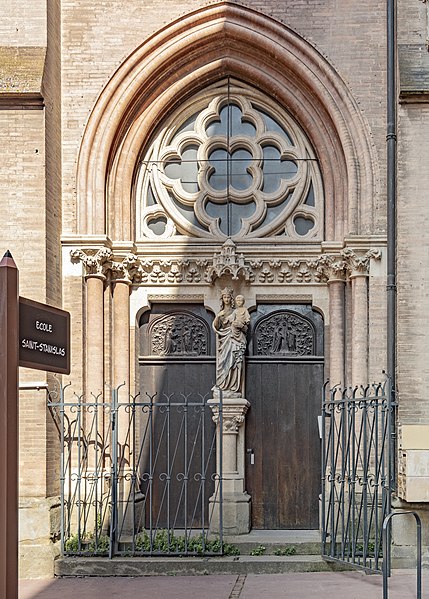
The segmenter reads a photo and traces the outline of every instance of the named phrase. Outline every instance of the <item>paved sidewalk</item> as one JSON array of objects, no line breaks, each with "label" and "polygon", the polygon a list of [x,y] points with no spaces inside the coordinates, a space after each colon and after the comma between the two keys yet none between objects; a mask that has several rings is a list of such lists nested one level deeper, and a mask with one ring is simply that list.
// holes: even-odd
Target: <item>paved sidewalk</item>
[{"label": "paved sidewalk", "polygon": [[[188,576],[167,576],[128,578],[111,577],[83,578],[67,578],[51,580],[26,580],[20,581],[19,599],[259,599],[382,599],[382,577],[377,575],[368,576],[359,572],[337,572],[335,573],[299,573],[266,575]],[[389,581],[389,599],[416,599],[416,584],[415,571],[395,571]],[[423,599],[429,599],[429,572],[425,570],[423,576]]]}]

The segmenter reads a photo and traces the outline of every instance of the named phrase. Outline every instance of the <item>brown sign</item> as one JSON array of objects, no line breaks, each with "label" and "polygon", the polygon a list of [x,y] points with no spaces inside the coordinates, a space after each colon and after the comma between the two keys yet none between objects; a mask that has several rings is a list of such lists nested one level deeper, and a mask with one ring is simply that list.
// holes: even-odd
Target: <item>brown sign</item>
[{"label": "brown sign", "polygon": [[65,374],[70,374],[70,313],[44,304],[20,297],[19,302],[19,366]]}]

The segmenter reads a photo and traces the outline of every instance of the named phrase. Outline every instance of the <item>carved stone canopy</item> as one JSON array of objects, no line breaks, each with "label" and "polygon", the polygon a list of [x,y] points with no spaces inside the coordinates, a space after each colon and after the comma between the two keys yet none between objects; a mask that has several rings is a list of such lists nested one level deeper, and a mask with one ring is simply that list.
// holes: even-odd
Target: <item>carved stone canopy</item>
[{"label": "carved stone canopy", "polygon": [[218,254],[214,254],[212,264],[206,267],[205,281],[212,283],[223,275],[230,275],[233,280],[238,280],[241,276],[248,284],[252,279],[252,272],[250,268],[245,265],[245,259],[243,254],[237,255],[236,245],[229,237],[223,245],[220,252]]}]

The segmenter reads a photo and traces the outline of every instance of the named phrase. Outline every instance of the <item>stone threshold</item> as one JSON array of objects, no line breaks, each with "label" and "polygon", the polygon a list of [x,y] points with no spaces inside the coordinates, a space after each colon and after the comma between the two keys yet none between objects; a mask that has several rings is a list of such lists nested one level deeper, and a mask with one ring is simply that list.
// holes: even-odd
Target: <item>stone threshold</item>
[{"label": "stone threshold", "polygon": [[179,575],[246,574],[270,574],[294,572],[325,572],[351,569],[324,561],[320,556],[310,555],[277,556],[271,555],[255,556],[241,555],[232,557],[132,557],[128,558],[118,557],[111,559],[100,557],[63,557],[56,560],[54,567],[55,575],[60,577],[71,576],[122,576],[127,577],[166,575]]}]

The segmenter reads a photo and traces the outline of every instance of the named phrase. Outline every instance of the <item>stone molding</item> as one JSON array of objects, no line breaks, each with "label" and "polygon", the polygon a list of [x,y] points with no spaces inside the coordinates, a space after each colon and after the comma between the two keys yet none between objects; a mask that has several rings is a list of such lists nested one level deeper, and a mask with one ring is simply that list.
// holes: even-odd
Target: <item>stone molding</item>
[{"label": "stone molding", "polygon": [[113,251],[108,248],[87,250],[75,249],[70,252],[72,263],[83,262],[85,278],[96,276],[114,282],[122,281],[134,285],[210,285],[225,274],[233,280],[242,279],[246,284],[281,285],[318,285],[360,276],[369,276],[370,259],[381,259],[381,250],[371,249],[365,253],[346,248],[338,254],[323,254],[309,258],[296,256],[282,259],[250,258],[236,252],[236,245],[228,239],[219,253],[215,253],[213,257],[147,258],[129,252],[123,257],[114,259]]}]

